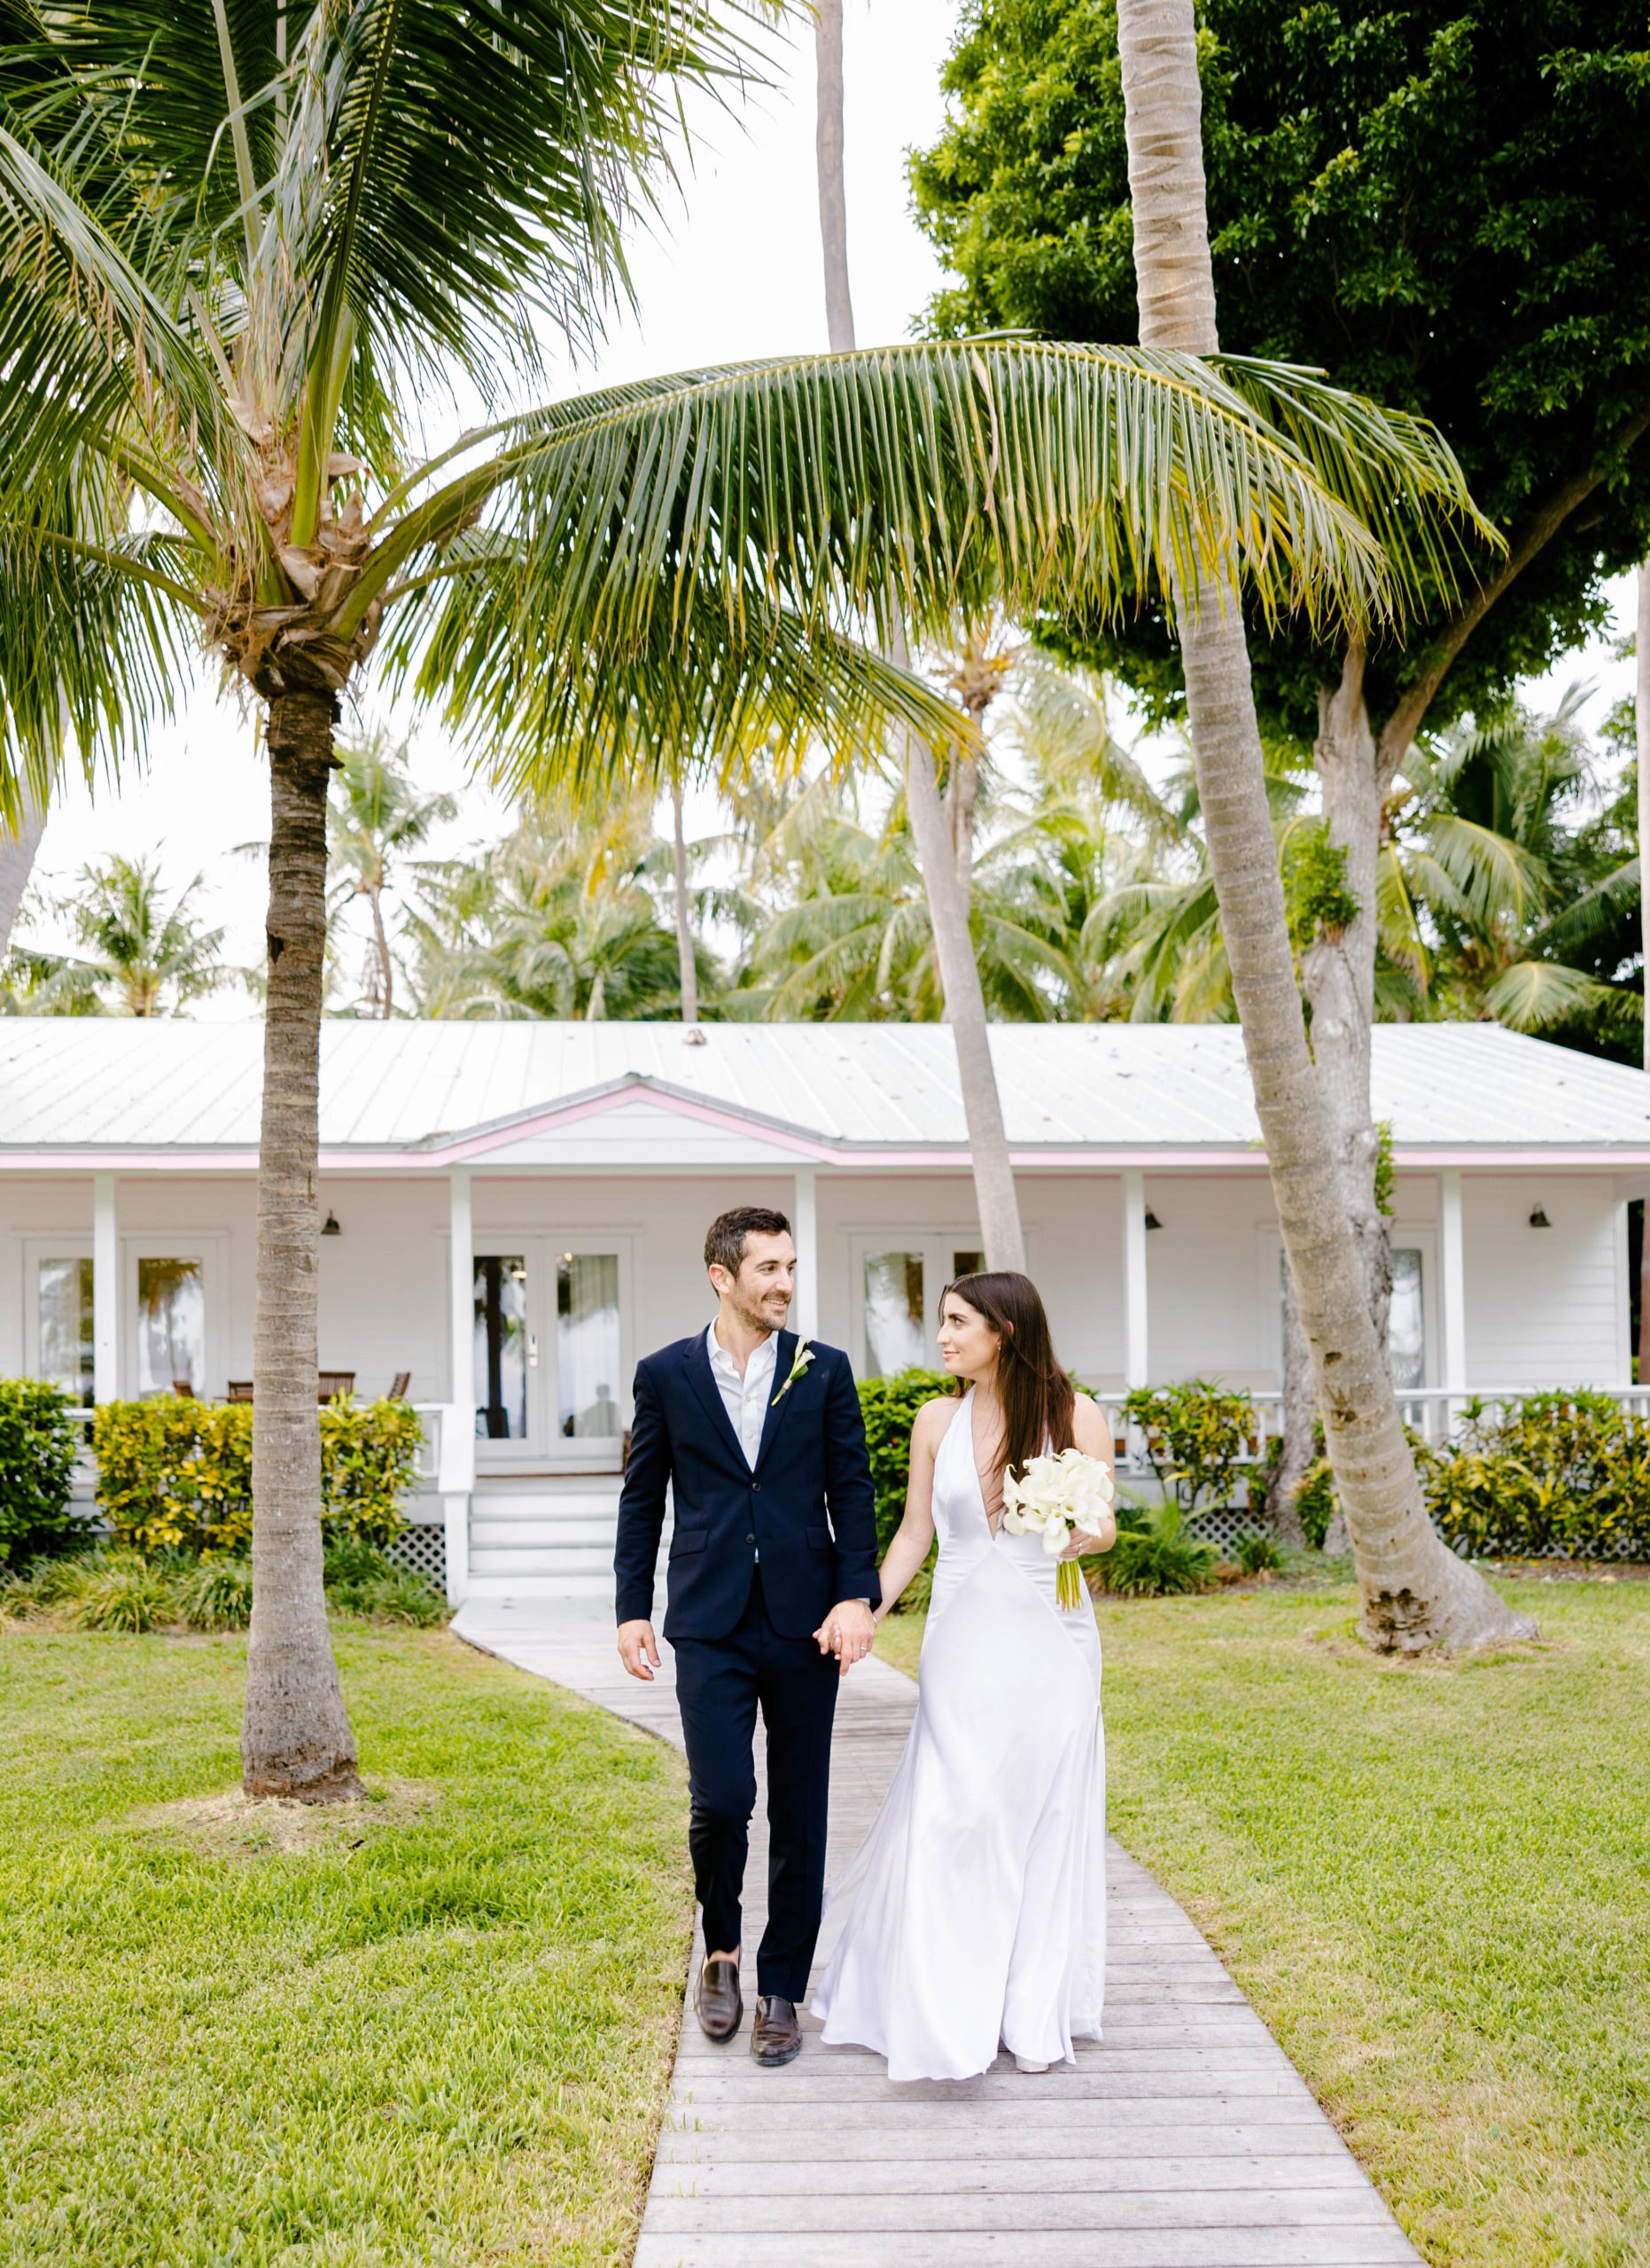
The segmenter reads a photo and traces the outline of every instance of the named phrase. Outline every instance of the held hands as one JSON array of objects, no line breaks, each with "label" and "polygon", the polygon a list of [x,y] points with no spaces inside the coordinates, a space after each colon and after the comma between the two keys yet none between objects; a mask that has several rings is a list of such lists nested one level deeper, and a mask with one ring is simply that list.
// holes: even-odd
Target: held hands
[{"label": "held hands", "polygon": [[852,1666],[871,1652],[876,1623],[869,1607],[859,1600],[838,1603],[814,1635],[821,1654],[834,1653],[838,1660],[839,1674],[844,1677]]}]

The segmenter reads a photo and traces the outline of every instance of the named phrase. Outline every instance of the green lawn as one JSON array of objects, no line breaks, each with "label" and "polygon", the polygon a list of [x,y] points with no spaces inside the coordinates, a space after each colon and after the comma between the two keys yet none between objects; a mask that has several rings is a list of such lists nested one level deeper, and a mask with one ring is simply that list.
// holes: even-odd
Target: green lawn
[{"label": "green lawn", "polygon": [[[1175,1601],[1102,1604],[1111,1827],[1202,1925],[1430,2262],[1584,2264],[1592,2268],[1650,2262],[1650,1586],[1528,1582],[1504,1587],[1542,1620],[1543,1643],[1497,1659],[1405,1666],[1375,1662],[1350,1639],[1351,1588],[1240,1592]],[[878,1651],[914,1668],[921,1623],[899,1616],[884,1626]]]},{"label": "green lawn", "polygon": [[336,1642],[368,1783],[381,1800],[331,1813],[206,1802],[235,1786],[244,1640],[0,1634],[0,2261],[204,2268],[392,2268],[392,2264],[552,2263],[589,2268],[630,2257],[680,2011],[689,1915],[683,1767],[672,1752],[612,1719],[440,1635],[339,1628]]}]

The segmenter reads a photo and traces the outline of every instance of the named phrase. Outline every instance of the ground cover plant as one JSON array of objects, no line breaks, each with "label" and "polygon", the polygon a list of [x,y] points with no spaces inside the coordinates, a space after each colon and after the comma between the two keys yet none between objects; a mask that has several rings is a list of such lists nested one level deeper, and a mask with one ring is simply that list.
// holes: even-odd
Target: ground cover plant
[{"label": "ground cover plant", "polygon": [[10,1627],[0,1639],[0,2262],[122,2268],[295,2267],[442,2268],[479,2262],[599,2268],[630,2258],[680,2009],[689,1915],[683,1767],[673,1753],[603,1713],[441,1636],[333,1626],[371,1801],[333,1806],[248,1805],[237,1789],[244,1639],[119,1638]]},{"label": "ground cover plant", "polygon": [[[56,1558],[40,1558],[0,1578],[0,1618],[52,1627],[138,1633],[175,1627],[204,1633],[247,1629],[250,1625],[253,1591],[251,1560],[245,1555],[191,1555],[180,1551],[144,1555],[118,1543]],[[371,1544],[346,1537],[329,1543],[323,1563],[327,1604],[335,1611],[378,1621],[428,1629],[445,1623],[448,1611],[445,1596],[427,1577],[394,1563]]]},{"label": "ground cover plant", "polygon": [[[1543,1627],[1539,1644],[1407,1666],[1371,1658],[1352,1636],[1357,1595],[1343,1571],[1311,1556],[1272,1586],[1176,1599],[1101,1602],[1111,1828],[1198,1920],[1434,2268],[1625,2268],[1650,2258],[1650,1585],[1623,1581],[1505,1582],[1500,1588]],[[883,1625],[877,1651],[914,1669],[922,1625],[914,1616]]]}]

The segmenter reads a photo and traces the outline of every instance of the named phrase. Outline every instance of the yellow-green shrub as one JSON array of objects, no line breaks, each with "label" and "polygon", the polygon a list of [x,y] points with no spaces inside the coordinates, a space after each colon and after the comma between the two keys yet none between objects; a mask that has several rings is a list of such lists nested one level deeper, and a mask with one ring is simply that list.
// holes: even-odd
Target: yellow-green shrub
[{"label": "yellow-green shrub", "polygon": [[[98,1464],[97,1503],[120,1540],[146,1555],[174,1549],[210,1555],[244,1550],[252,1533],[252,1405],[158,1398],[108,1403],[97,1411],[92,1435]],[[355,1537],[383,1546],[404,1526],[399,1503],[415,1485],[421,1428],[416,1414],[407,1402],[385,1399],[364,1406],[339,1400],[321,1408],[323,1524],[329,1535]]]}]

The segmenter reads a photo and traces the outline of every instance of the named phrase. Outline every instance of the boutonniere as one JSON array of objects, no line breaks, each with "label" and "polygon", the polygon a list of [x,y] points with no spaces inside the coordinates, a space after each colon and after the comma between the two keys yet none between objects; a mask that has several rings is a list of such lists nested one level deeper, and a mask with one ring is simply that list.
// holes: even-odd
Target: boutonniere
[{"label": "boutonniere", "polygon": [[813,1349],[809,1339],[805,1336],[798,1339],[789,1375],[774,1397],[771,1406],[776,1406],[813,1360]]}]

